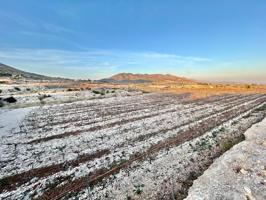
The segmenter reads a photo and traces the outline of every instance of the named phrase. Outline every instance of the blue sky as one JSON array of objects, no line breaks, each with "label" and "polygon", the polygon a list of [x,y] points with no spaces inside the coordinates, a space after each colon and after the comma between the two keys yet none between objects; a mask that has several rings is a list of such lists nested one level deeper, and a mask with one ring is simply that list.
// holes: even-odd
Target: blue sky
[{"label": "blue sky", "polygon": [[238,81],[265,82],[266,76],[266,1],[262,0],[145,0],[78,0],[74,1],[68,0],[63,1],[48,0],[44,1],[28,0],[6,1],[0,0],[0,62],[33,72],[56,76],[97,79],[107,77],[119,72],[148,73],[169,73],[201,80],[220,81]]}]

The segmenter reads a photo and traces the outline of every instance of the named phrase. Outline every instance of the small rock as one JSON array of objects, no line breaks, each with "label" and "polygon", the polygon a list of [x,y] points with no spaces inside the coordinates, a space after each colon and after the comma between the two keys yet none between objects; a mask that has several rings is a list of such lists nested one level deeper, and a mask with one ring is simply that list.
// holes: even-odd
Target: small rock
[{"label": "small rock", "polygon": [[262,146],[266,147],[266,141],[263,141]]},{"label": "small rock", "polygon": [[245,197],[246,195],[247,200],[257,200],[255,198],[252,194],[251,189],[247,187],[244,187],[245,193]]},{"label": "small rock", "polygon": [[245,175],[249,172],[248,171],[242,168],[240,171],[240,172]]}]

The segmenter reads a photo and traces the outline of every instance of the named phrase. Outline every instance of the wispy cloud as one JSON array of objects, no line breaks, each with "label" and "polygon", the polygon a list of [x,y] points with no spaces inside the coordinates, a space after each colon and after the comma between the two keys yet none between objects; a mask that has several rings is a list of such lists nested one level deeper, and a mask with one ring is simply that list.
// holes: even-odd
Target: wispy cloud
[{"label": "wispy cloud", "polygon": [[37,28],[36,23],[35,23],[31,20],[29,20],[29,19],[18,14],[14,13],[10,14],[12,13],[4,12],[2,9],[0,12],[0,17],[3,19],[9,20],[10,21],[21,27],[33,28]]},{"label": "wispy cloud", "polygon": [[40,73],[51,75],[63,76],[75,78],[92,78],[94,79],[106,77],[118,72],[126,72],[124,71],[143,73],[176,73],[180,74],[184,73],[184,67],[196,65],[202,63],[210,62],[212,59],[197,57],[189,57],[172,54],[166,54],[155,52],[134,52],[114,50],[98,50],[76,51],[71,51],[51,49],[0,49],[0,61],[9,64],[19,67],[23,67],[24,70],[29,70]]},{"label": "wispy cloud", "polygon": [[172,59],[183,60],[195,62],[200,61],[211,61],[211,59],[210,58],[196,57],[192,57],[186,56],[188,57],[172,54],[164,54],[151,52],[149,53],[143,53],[144,58],[145,57],[152,58],[161,58]]},{"label": "wispy cloud", "polygon": [[[2,23],[9,22],[7,23],[12,24],[19,30],[16,30],[17,33],[25,36],[37,38],[40,41],[54,41],[56,42],[61,41],[74,47],[78,49],[83,49],[85,48],[81,45],[69,39],[68,40],[68,36],[72,36],[77,34],[76,31],[70,28],[64,26],[55,22],[48,21],[38,18],[34,18],[23,15],[17,13],[1,11],[0,9],[0,23]],[[1,30],[0,26],[0,31],[2,32],[5,30]]]},{"label": "wispy cloud", "polygon": [[75,32],[74,30],[61,26],[57,24],[48,23],[44,22],[42,22],[42,26],[45,30],[49,32],[61,34],[59,33],[65,33],[74,34]]},{"label": "wispy cloud", "polygon": [[[170,73],[200,80],[219,81],[249,82],[260,83],[265,83],[266,77],[265,70],[265,63],[249,63],[245,60],[241,61],[219,61],[209,58],[188,56],[184,56],[173,54],[168,54],[156,52],[137,52],[117,50],[108,50],[96,49],[81,51],[70,51],[54,49],[0,49],[0,62],[29,71],[54,76],[60,76],[73,78],[96,79],[105,78],[120,72],[145,73]],[[254,71],[254,66],[258,70]]]}]

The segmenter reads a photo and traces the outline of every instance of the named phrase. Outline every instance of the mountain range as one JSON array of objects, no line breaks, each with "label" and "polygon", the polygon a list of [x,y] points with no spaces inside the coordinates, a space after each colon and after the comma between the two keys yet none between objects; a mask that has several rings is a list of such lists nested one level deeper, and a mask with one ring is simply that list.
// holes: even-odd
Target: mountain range
[{"label": "mountain range", "polygon": [[179,83],[188,84],[195,83],[195,81],[188,79],[184,77],[181,77],[168,74],[142,74],[124,73],[120,73],[110,77],[111,80],[118,81],[128,81],[148,82],[164,82],[175,83]]},{"label": "mountain range", "polygon": [[54,77],[47,76],[34,73],[32,73],[20,70],[10,66],[0,63],[0,77],[10,77],[20,79],[20,78],[32,80],[69,80],[69,79]]},{"label": "mountain range", "polygon": [[[155,83],[157,82],[162,83],[166,83],[187,84],[191,84],[196,83],[195,81],[182,77],[180,77],[168,74],[142,74],[124,73],[121,73],[114,75],[109,78],[107,78],[95,81],[97,83],[115,83],[120,84],[141,83]],[[4,77],[21,78],[31,80],[71,80],[69,79],[46,76],[34,73],[32,73],[20,70],[10,66],[0,63],[0,77]]]}]

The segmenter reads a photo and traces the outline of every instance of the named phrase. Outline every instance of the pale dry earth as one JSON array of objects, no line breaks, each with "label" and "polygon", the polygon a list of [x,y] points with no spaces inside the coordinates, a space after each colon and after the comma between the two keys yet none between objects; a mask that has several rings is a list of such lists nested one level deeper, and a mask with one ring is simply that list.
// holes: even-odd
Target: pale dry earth
[{"label": "pale dry earth", "polygon": [[254,125],[244,133],[246,140],[236,145],[215,161],[204,173],[204,174],[194,181],[193,185],[189,190],[189,194],[186,200],[218,200],[222,199],[243,200],[266,200],[266,118],[263,121]]}]

